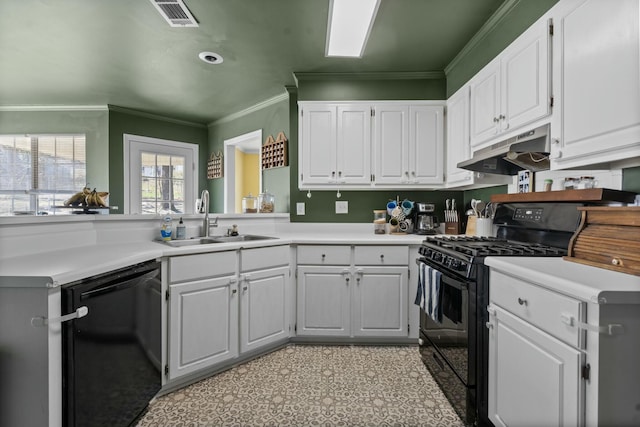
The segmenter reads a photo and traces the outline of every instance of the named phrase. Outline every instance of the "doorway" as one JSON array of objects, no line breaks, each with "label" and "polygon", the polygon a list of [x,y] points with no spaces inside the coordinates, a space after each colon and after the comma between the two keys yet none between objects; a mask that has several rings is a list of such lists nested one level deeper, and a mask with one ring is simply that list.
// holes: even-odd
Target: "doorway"
[{"label": "doorway", "polygon": [[256,197],[260,192],[262,188],[261,157],[262,135],[262,129],[238,136],[224,141],[224,169],[225,173],[224,182],[224,213],[241,213],[241,202],[242,198],[250,193]]}]

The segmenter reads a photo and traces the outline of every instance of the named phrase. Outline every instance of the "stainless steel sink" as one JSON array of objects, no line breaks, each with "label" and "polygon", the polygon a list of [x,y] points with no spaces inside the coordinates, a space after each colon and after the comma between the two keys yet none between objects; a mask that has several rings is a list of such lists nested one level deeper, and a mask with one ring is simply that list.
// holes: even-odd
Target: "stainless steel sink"
[{"label": "stainless steel sink", "polygon": [[213,244],[248,241],[254,241],[276,239],[276,237],[272,237],[256,235],[240,235],[236,236],[221,236],[199,237],[195,237],[190,239],[180,240],[174,240],[163,242],[161,242],[172,247],[179,247],[200,245],[207,244]]},{"label": "stainless steel sink", "polygon": [[273,239],[278,239],[275,237],[264,236],[258,235],[251,235],[247,235],[227,236],[216,236],[210,237],[217,242],[231,242],[252,241],[266,240]]},{"label": "stainless steel sink", "polygon": [[174,240],[162,242],[172,247],[177,247],[190,246],[206,244],[224,243],[219,241],[218,241],[211,237],[198,237],[189,239],[181,240]]}]

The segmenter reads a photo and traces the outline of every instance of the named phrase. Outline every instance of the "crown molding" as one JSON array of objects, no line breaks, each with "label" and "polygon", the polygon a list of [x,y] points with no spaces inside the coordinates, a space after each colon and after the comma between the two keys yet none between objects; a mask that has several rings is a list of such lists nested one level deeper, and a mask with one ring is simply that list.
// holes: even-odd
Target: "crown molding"
[{"label": "crown molding", "polygon": [[109,104],[108,107],[109,111],[114,111],[137,116],[171,123],[188,126],[200,128],[206,128],[205,124],[169,117],[147,112]]},{"label": "crown molding", "polygon": [[445,76],[448,75],[451,69],[457,65],[460,61],[476,48],[479,43],[486,38],[487,35],[501,22],[505,19],[508,14],[521,0],[505,0],[501,5],[461,50],[444,69]]},{"label": "crown molding", "polygon": [[442,71],[409,71],[405,72],[374,72],[354,73],[308,72],[293,72],[296,87],[300,81],[337,80],[348,81],[391,80],[415,80],[444,79],[446,74]]},{"label": "crown molding", "polygon": [[235,120],[239,118],[258,111],[267,107],[288,99],[290,94],[286,91],[285,93],[275,96],[245,109],[231,114],[211,122],[207,125],[208,127],[217,125]]},{"label": "crown molding", "polygon": [[0,106],[0,112],[36,112],[59,111],[108,111],[108,105],[16,105],[14,106]]}]

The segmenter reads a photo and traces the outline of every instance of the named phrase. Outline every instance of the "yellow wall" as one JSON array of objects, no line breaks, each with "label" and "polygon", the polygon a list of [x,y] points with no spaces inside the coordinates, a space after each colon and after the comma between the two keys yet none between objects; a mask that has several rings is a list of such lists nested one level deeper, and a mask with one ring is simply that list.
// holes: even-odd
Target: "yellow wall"
[{"label": "yellow wall", "polygon": [[246,153],[236,148],[235,157],[235,179],[236,183],[235,188],[235,213],[242,213],[242,198],[246,196],[250,193],[255,197],[260,193],[260,183],[259,176],[260,166],[258,153],[254,154]]}]

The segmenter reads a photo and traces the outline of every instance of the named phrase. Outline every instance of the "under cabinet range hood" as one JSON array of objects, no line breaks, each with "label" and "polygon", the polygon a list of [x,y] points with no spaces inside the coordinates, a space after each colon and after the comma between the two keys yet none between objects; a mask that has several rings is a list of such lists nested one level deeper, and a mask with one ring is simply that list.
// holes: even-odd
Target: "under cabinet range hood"
[{"label": "under cabinet range hood", "polygon": [[458,168],[479,172],[503,175],[515,175],[522,170],[528,170],[536,172],[550,169],[549,155],[550,151],[549,125],[547,124],[515,136],[474,152],[472,158],[457,164]]}]

